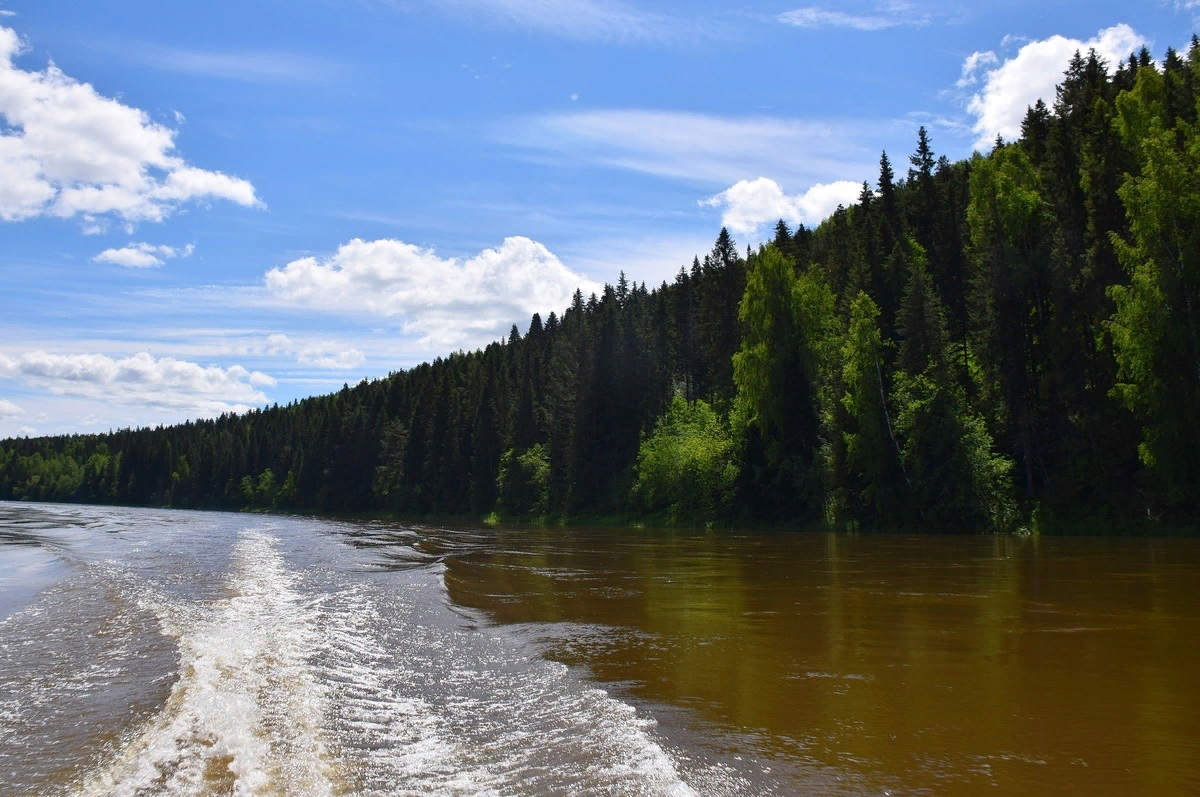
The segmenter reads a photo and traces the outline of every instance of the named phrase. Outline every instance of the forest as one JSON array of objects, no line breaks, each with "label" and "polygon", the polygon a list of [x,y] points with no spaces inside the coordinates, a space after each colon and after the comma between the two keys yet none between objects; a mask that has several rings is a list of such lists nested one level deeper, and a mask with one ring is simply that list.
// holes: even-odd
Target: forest
[{"label": "forest", "polygon": [[1029,107],[1018,139],[958,162],[937,156],[923,127],[902,175],[884,153],[876,182],[814,229],[777,224],[771,243],[742,251],[723,229],[710,252],[680,268],[673,282],[650,287],[622,276],[599,295],[583,296],[478,351],[459,352],[324,396],[175,426],[0,442],[0,498],[202,508],[559,520],[617,517],[658,523],[958,531],[1193,529],[1200,513],[1200,39],[1184,55],[1171,49],[1160,64],[1145,49],[1113,68],[1094,53],[1075,54],[1051,104]]}]

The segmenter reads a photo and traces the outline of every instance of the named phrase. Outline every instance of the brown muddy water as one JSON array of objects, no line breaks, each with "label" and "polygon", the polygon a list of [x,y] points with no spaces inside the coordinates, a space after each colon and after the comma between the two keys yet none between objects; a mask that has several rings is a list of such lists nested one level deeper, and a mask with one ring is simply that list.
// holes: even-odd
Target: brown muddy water
[{"label": "brown muddy water", "polygon": [[456,529],[208,513],[0,503],[0,795],[1200,795],[1200,540],[831,535],[583,529]]}]

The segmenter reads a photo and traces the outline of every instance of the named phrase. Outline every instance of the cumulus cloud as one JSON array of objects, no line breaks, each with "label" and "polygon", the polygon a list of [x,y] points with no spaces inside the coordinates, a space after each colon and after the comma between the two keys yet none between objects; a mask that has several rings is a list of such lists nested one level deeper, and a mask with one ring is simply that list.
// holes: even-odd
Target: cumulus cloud
[{"label": "cumulus cloud", "polygon": [[23,71],[13,63],[25,47],[14,30],[0,25],[0,115],[4,120],[0,143],[0,220],[15,221],[46,215],[62,218],[81,216],[92,231],[104,229],[99,217],[112,216],[129,223],[163,220],[184,202],[223,199],[245,206],[259,205],[255,190],[249,181],[192,166],[175,153],[175,131],[150,119],[146,113],[99,94],[90,84],[78,82],[50,63],[44,71]]},{"label": "cumulus cloud", "polygon": [[956,83],[956,87],[963,88],[976,84],[979,79],[979,71],[984,67],[997,64],[999,60],[996,54],[991,51],[978,51],[971,54],[964,62],[960,78]]},{"label": "cumulus cloud", "polygon": [[[978,135],[976,148],[987,148],[998,134],[1007,139],[1016,139],[1020,133],[1020,125],[1028,108],[1040,99],[1051,105],[1056,97],[1055,91],[1073,54],[1077,51],[1085,54],[1092,48],[1111,65],[1127,58],[1131,53],[1148,44],[1148,40],[1125,23],[1102,30],[1093,38],[1083,41],[1058,35],[1024,44],[1015,55],[985,74],[982,89],[970,99],[967,110],[977,118],[972,130]],[[971,59],[976,59],[972,73],[980,67],[979,52],[965,60],[963,74],[966,78]]]},{"label": "cumulus cloud", "polygon": [[131,243],[126,246],[118,249],[112,248],[102,251],[91,259],[95,262],[109,263],[132,268],[144,268],[155,267],[163,265],[164,259],[179,257],[188,257],[194,252],[194,244],[189,244],[183,247],[172,247],[164,245],[157,246],[146,243]]},{"label": "cumulus cloud", "polygon": [[16,417],[24,414],[24,410],[13,402],[4,399],[0,399],[0,420]]},{"label": "cumulus cloud", "polygon": [[354,368],[365,362],[365,355],[358,348],[344,347],[334,342],[322,340],[300,343],[294,342],[289,336],[282,334],[272,334],[267,339],[266,352],[272,355],[282,354],[295,356],[299,364],[329,370],[346,370]]},{"label": "cumulus cloud", "polygon": [[200,415],[211,415],[229,411],[243,411],[268,402],[261,388],[275,385],[275,380],[266,374],[236,365],[226,368],[202,365],[169,357],[155,358],[145,352],[121,359],[99,354],[64,354],[33,351],[14,355],[0,354],[0,378],[18,379],[28,385],[44,389],[55,395],[74,396],[107,403],[136,407],[178,410]]},{"label": "cumulus cloud", "polygon": [[269,294],[281,301],[328,311],[402,318],[404,331],[420,335],[422,344],[443,349],[479,345],[503,336],[514,322],[526,321],[534,312],[562,311],[577,287],[588,293],[600,287],[569,270],[541,244],[524,237],[509,237],[497,249],[488,249],[468,259],[445,259],[428,250],[394,239],[367,241],[356,239],[342,245],[329,259],[304,258],[270,270],[264,277]]},{"label": "cumulus cloud", "polygon": [[763,226],[782,219],[793,225],[799,223],[814,225],[830,215],[840,205],[849,205],[856,201],[861,191],[861,184],[845,181],[814,185],[802,194],[787,195],[778,183],[768,178],[760,177],[754,180],[742,180],[721,193],[702,201],[703,205],[723,208],[722,224],[736,234],[751,235]]},{"label": "cumulus cloud", "polygon": [[288,353],[293,347],[292,341],[287,335],[281,334],[272,334],[268,337],[266,350],[268,354],[274,355],[282,353]]}]

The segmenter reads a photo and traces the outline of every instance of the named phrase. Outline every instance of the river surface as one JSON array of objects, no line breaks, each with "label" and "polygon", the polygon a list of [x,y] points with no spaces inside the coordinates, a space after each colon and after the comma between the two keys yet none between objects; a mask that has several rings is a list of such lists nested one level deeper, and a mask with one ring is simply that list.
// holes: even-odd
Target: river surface
[{"label": "river surface", "polygon": [[1200,795],[1200,540],[891,536],[616,530],[442,528],[214,513],[0,503],[0,795],[223,795]]}]

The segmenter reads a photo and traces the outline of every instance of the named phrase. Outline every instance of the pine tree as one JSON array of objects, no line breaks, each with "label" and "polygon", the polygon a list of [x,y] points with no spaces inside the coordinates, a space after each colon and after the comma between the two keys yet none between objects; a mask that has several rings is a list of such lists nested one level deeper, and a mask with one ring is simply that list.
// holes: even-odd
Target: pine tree
[{"label": "pine tree", "polygon": [[1113,235],[1116,251],[1131,280],[1128,286],[1118,285],[1109,289],[1117,307],[1109,326],[1119,369],[1114,393],[1136,416],[1144,428],[1139,453],[1152,478],[1150,499],[1162,510],[1194,511],[1200,491],[1200,419],[1192,410],[1200,401],[1200,204],[1200,130],[1179,118],[1170,128],[1164,77],[1152,69],[1142,69],[1134,90],[1118,98],[1119,132],[1136,152],[1141,174],[1127,179],[1120,191],[1129,215],[1129,238]]},{"label": "pine tree", "polygon": [[970,410],[947,365],[945,315],[918,244],[910,243],[915,251],[897,324],[902,334],[899,358],[901,365],[895,376],[891,400],[896,408],[895,434],[901,441],[900,457],[909,494],[908,522],[938,529],[968,531],[988,526],[1002,527],[1010,521],[1007,480],[1009,461],[992,453],[992,441],[981,418]]},{"label": "pine tree", "polygon": [[738,429],[753,431],[763,447],[763,472],[753,478],[766,486],[766,494],[781,519],[796,520],[818,516],[823,504],[824,477],[818,457],[821,448],[823,414],[831,404],[829,371],[834,360],[836,319],[833,296],[818,269],[811,269],[797,276],[787,259],[773,247],[767,247],[748,267],[747,286],[738,311],[746,330],[739,350],[733,358],[734,380],[738,390],[734,410]]},{"label": "pine tree", "polygon": [[902,516],[907,485],[901,467],[900,450],[887,403],[883,372],[883,341],[878,324],[879,309],[866,293],[860,291],[851,304],[849,325],[841,350],[843,392],[840,399],[845,419],[841,432],[845,449],[844,497],[834,509],[834,519],[841,521],[850,519],[867,526],[885,526]]}]

